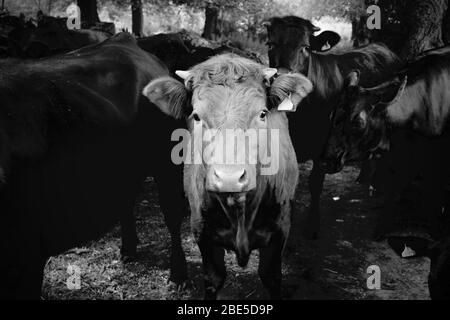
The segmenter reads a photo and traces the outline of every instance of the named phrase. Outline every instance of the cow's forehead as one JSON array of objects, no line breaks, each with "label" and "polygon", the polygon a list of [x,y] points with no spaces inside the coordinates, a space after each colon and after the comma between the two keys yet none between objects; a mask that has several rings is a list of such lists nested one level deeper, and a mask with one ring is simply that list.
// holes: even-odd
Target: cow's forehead
[{"label": "cow's forehead", "polygon": [[202,117],[208,119],[211,125],[219,125],[228,121],[245,122],[249,120],[254,116],[266,108],[266,98],[264,88],[255,82],[251,83],[236,84],[231,86],[213,85],[198,86],[194,91],[192,99],[192,103],[194,111],[202,115]]},{"label": "cow's forehead", "polygon": [[212,58],[194,67],[190,71],[190,76],[189,80],[194,86],[215,85],[223,85],[228,86],[253,80],[262,83],[264,78],[264,66],[261,65],[251,60],[239,56],[235,54],[223,54]]},{"label": "cow's forehead", "polygon": [[208,119],[213,124],[228,122],[240,118],[243,120],[251,118],[255,114],[266,108],[266,90],[264,82],[265,77],[264,72],[266,67],[248,59],[232,54],[223,54],[212,58],[192,68],[189,72],[189,77],[185,80],[193,87],[192,104],[194,111],[202,115],[204,119]]}]

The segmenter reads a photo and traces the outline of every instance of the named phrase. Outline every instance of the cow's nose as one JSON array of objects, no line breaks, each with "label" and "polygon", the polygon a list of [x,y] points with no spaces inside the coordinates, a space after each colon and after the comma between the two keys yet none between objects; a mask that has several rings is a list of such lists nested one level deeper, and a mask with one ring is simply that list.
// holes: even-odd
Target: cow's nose
[{"label": "cow's nose", "polygon": [[239,192],[244,192],[248,191],[250,179],[247,170],[242,166],[215,166],[210,172],[208,187],[207,189],[210,191],[219,192],[228,192],[232,193]]}]

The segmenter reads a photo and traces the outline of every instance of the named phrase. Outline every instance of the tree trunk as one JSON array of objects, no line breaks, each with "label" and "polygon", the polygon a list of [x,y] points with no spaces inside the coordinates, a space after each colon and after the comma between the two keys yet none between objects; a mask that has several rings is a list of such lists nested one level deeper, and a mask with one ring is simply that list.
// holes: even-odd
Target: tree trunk
[{"label": "tree trunk", "polygon": [[131,4],[132,12],[132,33],[137,37],[141,37],[143,34],[143,17],[142,0],[132,0],[132,6]]},{"label": "tree trunk", "polygon": [[81,19],[82,23],[84,23],[88,25],[92,25],[100,21],[97,10],[97,1],[95,0],[77,0],[77,5],[79,6],[81,13]]},{"label": "tree trunk", "polygon": [[412,59],[424,51],[438,47],[443,45],[442,27],[445,13],[446,13],[448,5],[448,0],[430,0],[426,1],[420,0],[410,0],[407,8],[408,12],[407,12],[405,24],[408,35],[399,56],[405,59]]},{"label": "tree trunk", "polygon": [[51,12],[53,4],[53,0],[48,0],[47,10],[47,14],[50,15],[51,15]]},{"label": "tree trunk", "polygon": [[5,10],[4,9],[5,0],[2,0],[1,9],[1,10]]},{"label": "tree trunk", "polygon": [[218,8],[208,5],[205,9],[205,23],[204,30],[202,36],[202,37],[212,40],[217,31],[217,27],[219,11]]},{"label": "tree trunk", "polygon": [[371,5],[375,4],[374,0],[363,0],[365,1],[360,1],[359,6],[355,8],[354,12],[351,12],[349,17],[352,25],[352,35],[353,45],[355,48],[363,46],[373,42],[374,31],[369,29],[367,25],[368,16],[367,9]]}]

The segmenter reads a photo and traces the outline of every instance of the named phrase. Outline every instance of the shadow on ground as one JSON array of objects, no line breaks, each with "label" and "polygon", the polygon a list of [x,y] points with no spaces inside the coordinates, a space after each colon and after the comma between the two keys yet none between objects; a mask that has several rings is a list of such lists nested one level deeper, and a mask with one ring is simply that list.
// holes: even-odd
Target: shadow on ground
[{"label": "shadow on ground", "polygon": [[[314,241],[304,240],[301,232],[309,201],[307,178],[311,167],[309,163],[300,167],[301,171],[290,238],[284,257],[283,274],[283,290],[285,299],[429,299],[426,281],[429,265],[428,259],[402,260],[384,243],[374,243],[369,239],[374,226],[374,219],[381,200],[369,198],[367,188],[355,183],[359,170],[350,166],[337,175],[327,177],[322,198],[322,227],[319,240]],[[43,298],[51,299],[201,299],[203,290],[201,260],[198,249],[189,231],[188,218],[182,226],[183,244],[187,257],[189,275],[192,281],[191,288],[179,294],[168,281],[170,239],[157,200],[157,190],[150,178],[146,183],[144,193],[136,205],[137,227],[140,240],[139,259],[135,262],[124,264],[120,261],[120,234],[117,227],[104,237],[82,248],[72,249],[64,254],[50,259],[46,267],[43,289]],[[258,256],[255,251],[246,270],[237,267],[233,253],[227,253],[226,258],[228,277],[220,299],[268,299],[257,275]],[[381,270],[382,290],[374,291],[368,290],[366,285],[367,267],[377,264]],[[77,266],[81,273],[81,289],[69,290],[66,284],[70,276],[67,272],[68,265]]]}]

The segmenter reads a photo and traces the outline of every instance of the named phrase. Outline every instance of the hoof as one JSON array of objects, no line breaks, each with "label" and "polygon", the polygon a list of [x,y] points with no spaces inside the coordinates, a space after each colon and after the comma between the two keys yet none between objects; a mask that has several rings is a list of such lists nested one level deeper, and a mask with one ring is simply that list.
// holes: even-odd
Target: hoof
[{"label": "hoof", "polygon": [[122,262],[125,263],[129,263],[134,262],[138,260],[137,254],[131,255],[126,255],[122,254],[121,257]]},{"label": "hoof", "polygon": [[182,293],[187,291],[193,288],[193,283],[190,281],[187,280],[183,282],[176,285],[176,290],[178,294],[182,294]]},{"label": "hoof", "polygon": [[317,240],[319,237],[319,232],[310,228],[306,227],[305,229],[304,227],[303,234],[304,238],[308,240]]},{"label": "hoof", "polygon": [[212,301],[217,300],[217,292],[205,292],[203,300],[208,301]]},{"label": "hoof", "polygon": [[169,278],[168,283],[172,284],[177,292],[181,292],[192,288],[193,286],[192,281],[186,278],[182,279],[174,280],[176,279]]},{"label": "hoof", "polygon": [[133,262],[138,260],[137,250],[135,248],[132,250],[128,250],[122,249],[121,252],[121,259],[123,263],[128,263]]},{"label": "hoof", "polygon": [[192,289],[193,288],[193,284],[192,281],[188,280],[176,283],[170,280],[169,280],[171,291],[172,289],[175,293],[176,300],[177,299],[183,299],[183,294]]}]

